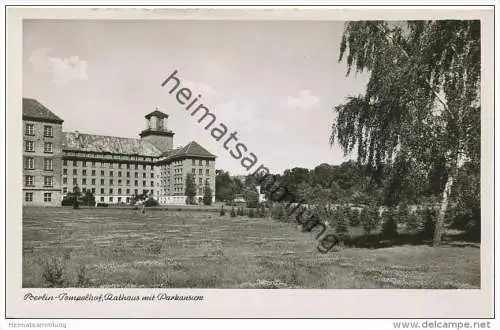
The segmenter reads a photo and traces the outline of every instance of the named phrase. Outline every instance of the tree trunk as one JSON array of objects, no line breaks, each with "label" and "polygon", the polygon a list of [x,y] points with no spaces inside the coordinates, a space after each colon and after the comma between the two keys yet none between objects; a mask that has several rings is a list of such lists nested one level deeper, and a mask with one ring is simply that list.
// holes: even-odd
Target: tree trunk
[{"label": "tree trunk", "polygon": [[437,215],[434,231],[433,246],[439,246],[441,243],[442,236],[446,212],[448,208],[450,194],[454,179],[455,171],[453,171],[448,177],[443,192],[439,211]]}]

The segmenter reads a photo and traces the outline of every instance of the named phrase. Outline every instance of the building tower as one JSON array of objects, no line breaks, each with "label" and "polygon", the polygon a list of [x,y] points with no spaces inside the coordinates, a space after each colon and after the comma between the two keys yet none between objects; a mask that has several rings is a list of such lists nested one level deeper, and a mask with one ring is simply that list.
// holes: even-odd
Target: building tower
[{"label": "building tower", "polygon": [[154,145],[159,149],[164,152],[172,150],[173,146],[173,139],[174,133],[167,128],[167,123],[168,115],[159,111],[157,107],[153,112],[150,113],[145,116],[146,120],[146,129],[139,134],[141,138],[150,142]]}]

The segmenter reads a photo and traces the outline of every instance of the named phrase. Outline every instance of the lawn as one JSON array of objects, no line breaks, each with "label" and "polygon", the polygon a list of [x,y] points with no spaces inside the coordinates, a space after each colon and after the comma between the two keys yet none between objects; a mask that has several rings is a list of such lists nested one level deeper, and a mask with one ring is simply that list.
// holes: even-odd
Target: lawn
[{"label": "lawn", "polygon": [[[343,248],[324,254],[317,251],[317,242],[313,233],[300,231],[296,226],[270,219],[222,216],[215,212],[173,211],[147,210],[145,214],[132,210],[112,209],[25,208],[23,218],[23,287],[46,287],[50,285],[42,276],[59,265],[62,272],[60,286],[73,287],[224,288],[329,288],[335,289],[368,288],[427,288],[480,288],[480,250],[476,247],[443,246],[436,248],[425,246],[401,246],[375,249]],[[50,261],[57,261],[52,267]]]}]

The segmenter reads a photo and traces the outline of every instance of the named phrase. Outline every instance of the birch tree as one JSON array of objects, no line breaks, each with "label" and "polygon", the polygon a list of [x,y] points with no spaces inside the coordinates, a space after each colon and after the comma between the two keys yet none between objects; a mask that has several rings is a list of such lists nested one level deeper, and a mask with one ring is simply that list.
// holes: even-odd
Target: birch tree
[{"label": "birch tree", "polygon": [[384,164],[391,164],[399,156],[410,161],[412,171],[426,177],[437,164],[442,168],[441,186],[439,190],[439,209],[434,232],[434,245],[440,245],[445,214],[449,203],[449,195],[459,168],[466,161],[477,162],[479,171],[480,135],[480,21],[452,20],[435,21],[409,21],[405,22],[359,21],[346,23],[340,47],[339,62],[345,60],[347,65],[347,76],[353,72],[369,72],[369,79],[365,94],[348,98],[345,103],[334,107],[337,117],[332,125],[330,144],[338,143],[346,154],[357,153],[358,161],[373,168],[379,168]]}]

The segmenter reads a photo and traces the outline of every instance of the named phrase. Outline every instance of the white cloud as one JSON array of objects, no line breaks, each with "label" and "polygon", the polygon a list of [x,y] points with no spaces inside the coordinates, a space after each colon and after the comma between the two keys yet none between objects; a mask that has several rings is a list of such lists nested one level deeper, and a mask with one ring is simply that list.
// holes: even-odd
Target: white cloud
[{"label": "white cloud", "polygon": [[320,100],[319,97],[312,95],[310,91],[308,90],[302,90],[299,95],[300,96],[296,97],[288,96],[287,101],[287,106],[292,108],[296,108],[308,110],[319,104]]},{"label": "white cloud", "polygon": [[70,82],[73,80],[88,80],[88,76],[87,71],[88,65],[87,61],[81,60],[78,56],[60,57],[50,55],[52,49],[44,48],[39,48],[32,52],[29,59],[30,63],[34,66],[34,68],[42,72],[50,74],[53,82],[63,84]]}]

